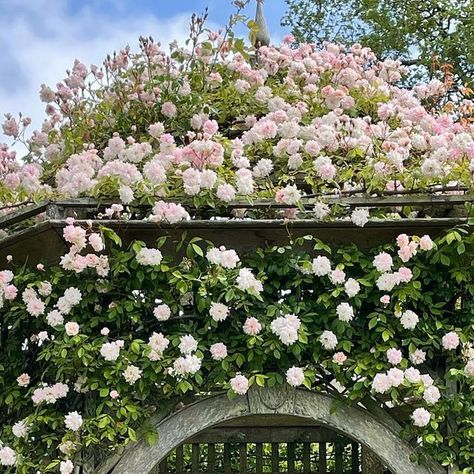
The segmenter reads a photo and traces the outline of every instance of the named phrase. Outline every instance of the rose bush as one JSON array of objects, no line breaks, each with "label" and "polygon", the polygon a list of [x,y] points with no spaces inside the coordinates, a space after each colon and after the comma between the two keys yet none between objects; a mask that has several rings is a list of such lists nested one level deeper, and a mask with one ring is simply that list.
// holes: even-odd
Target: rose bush
[{"label": "rose bush", "polygon": [[[308,235],[284,247],[261,248],[246,256],[195,238],[182,241],[172,255],[161,252],[166,236],[152,249],[137,240],[126,250],[108,240],[107,251],[98,255],[93,246],[107,237],[120,241],[110,229],[102,228],[103,237],[85,224],[77,225],[71,219],[63,234],[72,247],[57,266],[39,265],[39,269],[17,268],[14,260],[0,273],[2,309],[1,393],[0,464],[16,466],[17,472],[56,471],[61,463],[74,462],[81,450],[93,446],[112,449],[143,436],[152,443],[156,435],[147,424],[148,416],[164,403],[191,394],[227,389],[230,397],[245,394],[250,385],[271,386],[284,383],[338,395],[340,403],[355,403],[371,396],[395,412],[405,426],[405,436],[418,436],[420,460],[426,452],[445,464],[456,462],[467,468],[473,461],[474,434],[472,429],[474,370],[473,279],[474,236],[461,226],[434,243],[427,237],[398,236],[397,243],[365,253],[353,246],[334,249]],[[445,432],[447,417],[457,420],[457,430]],[[412,256],[403,259],[405,246],[412,246]],[[445,388],[454,382],[459,387],[456,393]]]},{"label": "rose bush", "polygon": [[[206,30],[202,21],[194,19],[192,26],[189,47],[184,49],[172,43],[170,55],[151,39],[141,38],[139,51],[134,53],[127,47],[105,60],[103,67],[87,67],[77,60],[66,78],[53,89],[42,84],[40,95],[46,106],[47,117],[40,130],[27,137],[30,118],[7,116],[3,126],[4,133],[27,146],[29,153],[23,160],[16,160],[16,152],[3,145],[0,152],[0,199],[7,212],[11,205],[47,198],[86,196],[120,198],[124,204],[143,202],[152,204],[158,199],[179,199],[191,207],[210,206],[214,213],[227,215],[226,206],[236,199],[252,202],[257,199],[268,199],[282,205],[295,206],[310,198],[316,205],[312,218],[344,215],[347,211],[338,206],[331,208],[315,197],[347,191],[369,193],[414,191],[446,186],[472,189],[474,168],[474,125],[462,116],[462,107],[437,107],[444,94],[444,84],[436,79],[408,91],[395,85],[405,71],[400,62],[389,60],[380,63],[369,49],[356,45],[346,50],[336,44],[326,44],[321,50],[307,43],[292,49],[290,36],[280,47],[261,47],[257,54],[229,30],[219,33]],[[191,217],[188,213],[173,207],[162,207],[154,214],[156,220],[177,221]],[[354,222],[364,225],[367,217],[364,209],[354,215]],[[288,218],[296,214],[287,211]]]}]

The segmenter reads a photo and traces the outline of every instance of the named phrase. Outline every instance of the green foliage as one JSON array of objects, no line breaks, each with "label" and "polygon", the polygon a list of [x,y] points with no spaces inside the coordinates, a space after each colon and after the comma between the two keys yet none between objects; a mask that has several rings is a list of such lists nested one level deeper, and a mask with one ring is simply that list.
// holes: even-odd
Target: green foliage
[{"label": "green foliage", "polygon": [[[15,284],[21,293],[25,288],[37,288],[42,281],[51,281],[54,290],[44,300],[49,312],[67,288],[76,287],[82,292],[82,300],[66,318],[80,324],[80,334],[68,337],[63,326],[47,327],[44,316],[36,318],[27,313],[23,300],[6,301],[0,312],[2,334],[0,342],[0,439],[19,453],[19,472],[57,472],[58,460],[66,457],[57,449],[59,444],[72,441],[75,453],[88,447],[110,449],[143,438],[151,444],[160,436],[147,424],[152,412],[174,406],[181,398],[227,389],[231,399],[237,396],[229,387],[229,380],[239,372],[248,376],[250,385],[269,386],[285,383],[285,371],[292,366],[303,367],[305,388],[335,394],[341,402],[356,404],[367,396],[377,397],[379,404],[389,401],[400,413],[406,437],[417,436],[423,447],[419,455],[429,454],[444,464],[455,462],[466,468],[474,462],[473,379],[466,376],[463,369],[474,337],[474,235],[465,227],[457,227],[438,240],[434,250],[419,253],[407,263],[414,279],[393,289],[389,306],[380,304],[381,292],[375,283],[379,275],[371,262],[380,249],[363,252],[355,246],[331,247],[307,235],[286,246],[259,248],[242,258],[241,266],[250,268],[263,284],[262,294],[244,292],[235,284],[239,269],[210,265],[205,255],[211,245],[199,238],[181,240],[178,250],[162,238],[158,243],[165,255],[159,266],[140,266],[135,257],[145,243],[136,241],[127,248],[118,247],[119,240],[110,229],[101,229],[109,242],[110,275],[100,280],[90,269],[79,274],[54,267],[40,273],[26,268],[16,269]],[[419,369],[432,375],[443,397],[430,407],[422,400],[423,386],[406,382],[382,396],[370,392],[374,375],[390,369],[385,353],[391,347],[403,349],[402,369],[409,367],[408,355],[418,348],[425,351],[428,359]],[[333,268],[341,269],[360,283],[361,291],[349,300],[342,286],[300,270],[311,266],[311,259],[320,254],[329,256]],[[169,371],[179,353],[180,336],[191,334],[198,342],[197,356],[203,361],[200,371],[180,378]],[[296,314],[302,322],[297,343],[287,346],[269,329],[274,318],[288,313]],[[33,405],[30,398],[37,386],[64,382],[71,388],[67,397],[52,404]],[[159,360],[150,360],[148,340],[153,332],[162,332],[171,342]],[[416,406],[426,406],[432,414],[431,423],[423,428],[414,428],[407,417]],[[104,342],[121,340],[125,341],[117,361],[106,361],[99,353]],[[80,435],[65,429],[64,414],[75,409],[85,417]],[[442,351],[441,336],[454,329],[460,336],[463,348],[456,351]],[[421,320],[414,330],[404,329],[397,315],[403,308],[417,312]],[[223,302],[231,307],[230,315],[220,323],[209,317],[210,302]],[[356,315],[350,323],[338,320],[335,307],[342,301],[350,301]],[[244,334],[241,327],[248,316],[257,317],[264,330],[254,337]],[[324,330],[332,330],[339,340],[335,351],[324,349],[318,339]],[[172,317],[167,321],[157,321],[152,312],[157,300],[170,306]],[[226,343],[229,355],[222,361],[213,360],[208,353],[211,345],[218,342]],[[30,428],[28,439],[12,436],[11,426],[23,418]],[[122,375],[130,363],[142,369],[142,377],[132,385]],[[32,381],[27,388],[19,387],[16,378],[27,371]],[[31,336],[48,329],[50,339],[39,344]],[[348,358],[341,366],[332,359],[334,351],[344,352]],[[455,394],[445,389],[446,379],[459,387]],[[448,418],[456,423],[456,430],[445,431]],[[334,387],[334,380],[344,389],[340,397]],[[104,326],[111,330],[107,336],[100,333]],[[110,397],[113,390],[119,392],[119,398]],[[394,255],[391,244],[383,247]],[[403,265],[396,257],[396,267]]]}]

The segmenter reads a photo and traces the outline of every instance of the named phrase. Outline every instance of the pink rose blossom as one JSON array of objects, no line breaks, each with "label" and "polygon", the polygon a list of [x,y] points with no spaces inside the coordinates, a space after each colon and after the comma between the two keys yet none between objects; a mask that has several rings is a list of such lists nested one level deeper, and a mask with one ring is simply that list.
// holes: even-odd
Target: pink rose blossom
[{"label": "pink rose blossom", "polygon": [[217,361],[221,361],[227,357],[227,348],[225,344],[221,343],[216,343],[212,345],[211,344],[210,350],[212,358]]},{"label": "pink rose blossom", "polygon": [[420,427],[422,427],[427,426],[431,418],[431,415],[426,409],[422,408],[418,408],[416,409],[415,409],[411,416],[414,425]]},{"label": "pink rose blossom", "polygon": [[250,317],[248,318],[247,318],[243,326],[243,330],[245,334],[249,335],[254,336],[259,334],[262,328],[261,323],[254,317]]},{"label": "pink rose blossom", "polygon": [[342,352],[336,352],[333,356],[332,360],[335,364],[339,365],[343,365],[346,360],[347,360],[347,356]]},{"label": "pink rose blossom", "polygon": [[423,235],[425,236],[421,237],[419,244],[421,250],[428,251],[432,249],[434,245],[434,244],[430,236],[428,235]]},{"label": "pink rose blossom", "polygon": [[30,383],[30,377],[28,374],[24,373],[23,373],[16,379],[19,386],[22,387],[27,387]]},{"label": "pink rose blossom", "polygon": [[241,395],[245,395],[247,392],[249,387],[249,383],[248,379],[244,376],[240,374],[239,374],[230,380],[230,384],[232,389],[236,394]]},{"label": "pink rose blossom", "polygon": [[398,349],[394,348],[390,348],[392,349],[387,350],[387,358],[389,363],[393,365],[397,365],[402,361],[403,357],[402,352]]},{"label": "pink rose blossom", "polygon": [[383,295],[380,299],[380,301],[383,305],[387,306],[386,305],[390,304],[391,299],[389,295]]},{"label": "pink rose blossom", "polygon": [[74,322],[69,322],[65,324],[65,330],[67,335],[71,336],[75,336],[79,334],[80,327],[79,327],[78,323]]},{"label": "pink rose blossom", "polygon": [[454,332],[449,332],[442,337],[442,345],[445,350],[454,350],[459,346],[460,340],[458,335]]}]

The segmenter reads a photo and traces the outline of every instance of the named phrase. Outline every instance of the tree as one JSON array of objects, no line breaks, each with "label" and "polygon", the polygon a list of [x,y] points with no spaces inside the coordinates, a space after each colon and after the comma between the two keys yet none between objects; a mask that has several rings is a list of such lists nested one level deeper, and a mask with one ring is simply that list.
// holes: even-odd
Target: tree
[{"label": "tree", "polygon": [[410,68],[409,80],[414,81],[434,75],[436,70],[443,70],[451,75],[455,86],[471,85],[474,77],[474,50],[470,46],[474,40],[474,2],[468,0],[325,0],[287,0],[288,10],[282,21],[282,26],[290,26],[298,41],[320,43],[324,41],[338,42],[344,44],[360,43],[371,48],[380,59],[399,59]]}]

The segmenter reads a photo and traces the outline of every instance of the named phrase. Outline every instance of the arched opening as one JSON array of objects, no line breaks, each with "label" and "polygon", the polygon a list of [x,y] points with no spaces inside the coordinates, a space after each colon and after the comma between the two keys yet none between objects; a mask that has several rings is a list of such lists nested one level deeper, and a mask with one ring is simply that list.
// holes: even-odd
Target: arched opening
[{"label": "arched opening", "polygon": [[[298,420],[300,430],[325,429],[335,437],[333,443],[338,445],[338,453],[347,440],[354,441],[375,454],[392,474],[436,474],[444,472],[442,468],[434,463],[429,465],[417,465],[409,460],[414,448],[400,440],[399,434],[391,428],[388,420],[378,419],[363,409],[346,406],[341,406],[333,410],[334,399],[329,396],[303,390],[297,390],[286,387],[264,388],[253,387],[247,394],[230,401],[225,394],[207,397],[163,418],[157,417],[153,422],[160,435],[157,443],[151,446],[142,441],[128,448],[121,454],[103,463],[96,472],[106,474],[157,473],[160,465],[175,449],[189,441],[202,439],[213,445],[211,437],[223,432],[222,427],[239,429],[239,424],[256,423],[259,418],[263,421],[262,428],[269,425],[269,420],[273,419],[273,425],[277,427],[286,419],[287,426],[280,430],[279,437],[287,443],[291,440],[291,424]],[[313,454],[313,461],[317,462],[320,454],[318,447]],[[276,454],[273,461],[276,467]],[[270,430],[265,434],[270,435]]]},{"label": "arched opening", "polygon": [[[356,474],[369,472],[373,474],[391,474],[375,456],[356,441],[336,431],[320,425],[308,418],[286,415],[248,415],[243,417],[218,424],[188,439],[165,457],[153,470],[153,474],[234,473],[256,474],[271,473],[307,474],[311,473],[326,474]],[[378,463],[369,470],[366,466],[369,459]]]}]

